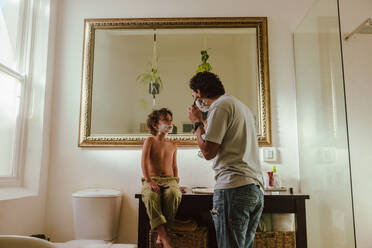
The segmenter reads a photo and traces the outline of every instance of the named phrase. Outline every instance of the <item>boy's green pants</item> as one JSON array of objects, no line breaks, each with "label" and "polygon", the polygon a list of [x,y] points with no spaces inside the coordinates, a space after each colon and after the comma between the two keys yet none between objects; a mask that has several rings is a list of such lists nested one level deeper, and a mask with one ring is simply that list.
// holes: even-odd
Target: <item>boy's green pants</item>
[{"label": "boy's green pants", "polygon": [[142,178],[142,188],[141,192],[142,196],[142,201],[144,202],[150,222],[151,229],[154,229],[160,225],[167,223],[168,225],[172,223],[176,215],[179,205],[181,201],[182,195],[178,185],[179,179],[178,177],[152,177],[150,178],[160,186],[161,190],[160,194],[151,190],[148,186],[144,178]]}]

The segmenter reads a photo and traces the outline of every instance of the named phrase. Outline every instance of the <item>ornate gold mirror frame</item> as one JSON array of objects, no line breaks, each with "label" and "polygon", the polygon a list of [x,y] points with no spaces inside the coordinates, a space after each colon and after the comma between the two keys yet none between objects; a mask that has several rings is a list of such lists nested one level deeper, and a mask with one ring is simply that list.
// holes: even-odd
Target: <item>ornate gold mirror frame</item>
[{"label": "ornate gold mirror frame", "polygon": [[[260,146],[271,146],[271,127],[270,104],[269,71],[268,52],[267,17],[224,17],[222,18],[158,18],[124,19],[85,19],[82,77],[79,138],[78,146],[82,147],[99,146],[141,146],[148,135],[144,134],[132,135],[134,134],[125,134],[118,136],[91,136],[91,129],[92,95],[94,54],[95,38],[95,31],[105,29],[151,29],[214,28],[255,28],[257,40],[258,78],[257,92],[258,100],[257,120],[258,126],[258,142]],[[169,135],[169,139],[174,140],[178,146],[197,146],[195,135],[188,134],[179,135],[175,135]]]}]

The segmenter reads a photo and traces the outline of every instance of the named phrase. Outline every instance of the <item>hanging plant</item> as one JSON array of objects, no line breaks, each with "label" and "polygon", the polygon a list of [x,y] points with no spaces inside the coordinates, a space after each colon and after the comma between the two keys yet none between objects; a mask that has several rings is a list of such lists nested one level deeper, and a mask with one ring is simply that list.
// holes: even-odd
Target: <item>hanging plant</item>
[{"label": "hanging plant", "polygon": [[157,54],[157,49],[156,32],[154,35],[153,52],[153,56],[150,70],[147,71],[137,76],[137,80],[140,84],[147,85],[148,83],[149,92],[153,97],[153,106],[155,106],[155,96],[160,93],[160,92],[163,88],[163,84],[158,71],[157,66],[158,59]]},{"label": "hanging plant", "polygon": [[146,86],[147,84],[149,87],[149,94],[153,95],[153,96],[160,93],[160,90],[163,89],[163,84],[159,74],[159,71],[151,66],[151,68],[146,72],[139,74],[136,79],[138,83],[139,83]]},{"label": "hanging plant", "polygon": [[201,57],[202,63],[198,66],[198,70],[195,72],[197,73],[206,71],[209,72],[212,70],[212,67],[207,61],[209,57],[208,53],[207,52],[208,49],[204,50],[201,50]]}]

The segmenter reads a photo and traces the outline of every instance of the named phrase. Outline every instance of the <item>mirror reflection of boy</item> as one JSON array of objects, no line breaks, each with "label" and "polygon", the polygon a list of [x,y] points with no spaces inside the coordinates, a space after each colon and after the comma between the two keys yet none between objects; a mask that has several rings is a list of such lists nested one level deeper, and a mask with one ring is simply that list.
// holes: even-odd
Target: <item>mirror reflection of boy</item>
[{"label": "mirror reflection of boy", "polygon": [[153,136],[148,137],[144,142],[142,154],[142,161],[141,165],[143,174],[142,183],[142,199],[145,205],[150,222],[151,229],[155,229],[158,233],[158,237],[156,243],[165,247],[172,247],[164,225],[172,224],[177,212],[182,196],[179,186],[178,170],[176,158],[177,148],[175,144],[167,139],[167,134],[172,132],[173,127],[172,122],[172,112],[165,108],[159,110],[155,110],[148,116],[147,125]]}]

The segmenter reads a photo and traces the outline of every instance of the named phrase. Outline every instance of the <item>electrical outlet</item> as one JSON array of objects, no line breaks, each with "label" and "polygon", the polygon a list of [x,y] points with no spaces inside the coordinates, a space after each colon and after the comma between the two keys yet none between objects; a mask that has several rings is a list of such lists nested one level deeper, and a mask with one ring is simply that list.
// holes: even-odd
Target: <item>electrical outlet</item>
[{"label": "electrical outlet", "polygon": [[262,160],[265,162],[276,162],[277,160],[277,155],[276,148],[270,147],[265,147],[263,148],[262,149]]}]

